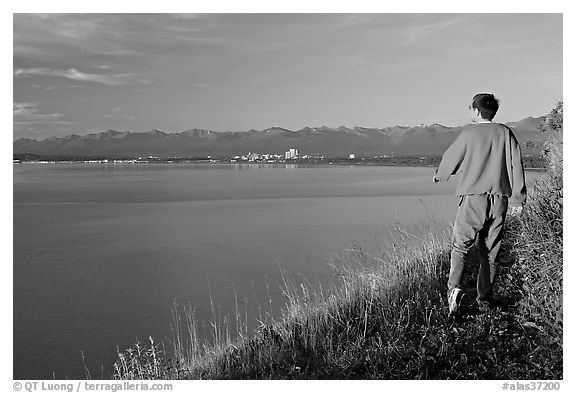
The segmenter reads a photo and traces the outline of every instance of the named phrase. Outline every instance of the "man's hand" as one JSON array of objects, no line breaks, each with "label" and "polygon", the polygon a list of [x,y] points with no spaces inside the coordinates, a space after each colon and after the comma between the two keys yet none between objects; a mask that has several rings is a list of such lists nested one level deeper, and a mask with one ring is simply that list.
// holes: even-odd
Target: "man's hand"
[{"label": "man's hand", "polygon": [[522,212],[523,210],[523,206],[512,206],[510,209],[510,215],[515,217],[519,216]]},{"label": "man's hand", "polygon": [[439,181],[435,176],[434,174],[433,178],[433,182],[436,183],[440,182]]}]

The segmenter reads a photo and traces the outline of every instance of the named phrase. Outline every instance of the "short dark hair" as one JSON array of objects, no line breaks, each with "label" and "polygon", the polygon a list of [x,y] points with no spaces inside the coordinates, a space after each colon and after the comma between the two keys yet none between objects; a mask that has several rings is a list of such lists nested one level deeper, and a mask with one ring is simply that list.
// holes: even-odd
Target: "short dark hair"
[{"label": "short dark hair", "polygon": [[479,110],[482,118],[488,120],[492,120],[495,116],[499,108],[499,101],[495,98],[493,94],[485,93],[480,93],[473,96],[472,107]]}]

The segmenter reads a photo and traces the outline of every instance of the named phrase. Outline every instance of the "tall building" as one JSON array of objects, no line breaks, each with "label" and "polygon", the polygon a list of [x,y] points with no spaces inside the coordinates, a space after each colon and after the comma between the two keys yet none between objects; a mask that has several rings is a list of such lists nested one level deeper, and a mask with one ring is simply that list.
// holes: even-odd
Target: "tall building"
[{"label": "tall building", "polygon": [[289,149],[285,154],[285,158],[288,159],[294,159],[298,158],[298,154],[299,154],[297,149],[293,148]]}]

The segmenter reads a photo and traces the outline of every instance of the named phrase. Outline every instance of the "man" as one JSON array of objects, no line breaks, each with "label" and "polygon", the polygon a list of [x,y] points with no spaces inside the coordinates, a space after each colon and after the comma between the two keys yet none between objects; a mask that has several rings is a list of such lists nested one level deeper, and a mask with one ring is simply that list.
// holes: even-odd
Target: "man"
[{"label": "man", "polygon": [[525,178],[520,147],[512,131],[505,125],[491,122],[499,108],[499,103],[493,94],[482,93],[474,96],[469,109],[473,123],[464,127],[457,138],[444,154],[441,162],[433,178],[434,182],[445,181],[455,174],[460,175],[456,193],[461,197],[453,231],[450,273],[448,281],[448,299],[449,315],[457,315],[463,294],[461,283],[465,260],[478,235],[483,255],[478,273],[477,282],[477,296],[476,300],[480,310],[484,312],[489,309],[493,300],[493,286],[497,267],[496,258],[502,240],[504,224],[509,204],[513,214],[519,214],[526,200]]}]

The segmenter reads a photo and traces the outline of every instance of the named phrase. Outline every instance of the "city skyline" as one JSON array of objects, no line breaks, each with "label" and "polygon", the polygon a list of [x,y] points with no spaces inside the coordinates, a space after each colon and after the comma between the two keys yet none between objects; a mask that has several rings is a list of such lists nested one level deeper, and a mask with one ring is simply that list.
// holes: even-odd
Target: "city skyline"
[{"label": "city skyline", "polygon": [[219,131],[242,131],[280,127],[295,130],[308,126],[384,127],[402,124],[438,123],[456,127],[469,121],[467,107],[473,95],[481,91],[493,92],[502,102],[496,121],[506,122],[546,114],[562,96],[562,14],[14,14],[13,70],[14,74],[13,118],[13,139],[28,138],[41,139],[72,134],[84,135],[109,129],[138,132],[156,129],[174,132],[197,128]]}]

